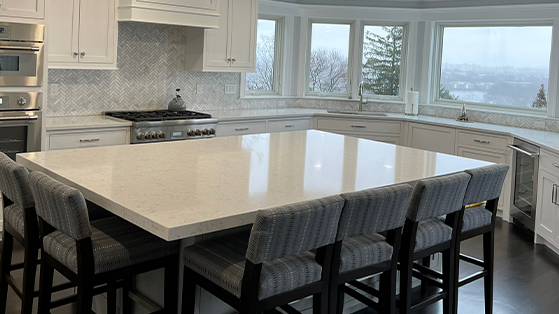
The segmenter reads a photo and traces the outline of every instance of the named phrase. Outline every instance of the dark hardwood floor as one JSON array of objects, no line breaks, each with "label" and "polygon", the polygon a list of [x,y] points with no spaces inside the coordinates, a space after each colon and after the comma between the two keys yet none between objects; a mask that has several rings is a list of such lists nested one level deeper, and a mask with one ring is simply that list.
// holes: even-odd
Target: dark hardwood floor
[{"label": "dark hardwood floor", "polygon": [[[498,219],[496,225],[495,250],[494,314],[554,314],[559,313],[559,257],[542,245],[537,246],[517,228]],[[461,288],[459,292],[459,314],[484,314],[483,291],[483,281],[477,281]],[[477,239],[472,239],[462,243],[462,252],[481,258],[482,254],[481,238]],[[9,289],[7,314],[15,314],[20,312],[20,301],[13,291]],[[439,302],[417,313],[424,314],[437,314],[442,313],[442,304]],[[461,266],[461,276],[465,276],[477,269],[464,263]],[[18,261],[22,259],[22,248],[16,244],[14,256]],[[55,314],[73,313],[69,306],[51,312]],[[14,272],[14,277],[21,281],[21,272]],[[375,311],[364,310],[355,314],[369,314]]]},{"label": "dark hardwood floor", "polygon": [[[498,219],[496,223],[495,248],[494,314],[554,314],[559,313],[559,256],[542,245],[535,245],[519,228]],[[484,314],[483,281],[479,280],[459,289],[459,314]],[[461,243],[461,251],[469,255],[482,258],[482,245],[481,236]],[[443,314],[441,301],[416,313],[421,314]],[[467,276],[479,269],[462,262],[460,266],[461,277]],[[362,310],[355,314],[363,314],[376,313],[371,310]]]}]

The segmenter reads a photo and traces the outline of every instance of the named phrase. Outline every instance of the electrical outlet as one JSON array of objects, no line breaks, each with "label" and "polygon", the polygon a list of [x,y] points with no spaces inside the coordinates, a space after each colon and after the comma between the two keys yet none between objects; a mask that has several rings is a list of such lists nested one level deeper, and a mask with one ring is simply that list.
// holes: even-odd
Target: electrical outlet
[{"label": "electrical outlet", "polygon": [[59,84],[50,84],[49,87],[51,96],[56,97],[59,95]]},{"label": "electrical outlet", "polygon": [[534,121],[534,128],[544,130],[546,129],[546,122],[544,121]]},{"label": "electrical outlet", "polygon": [[236,92],[239,88],[237,84],[226,84],[225,87],[225,94],[236,94]]},{"label": "electrical outlet", "polygon": [[196,89],[196,95],[197,93],[199,95],[204,94],[204,88],[205,90],[204,86],[206,85],[202,84],[197,84]]},{"label": "electrical outlet", "polygon": [[429,108],[428,110],[427,108],[427,115],[434,116],[435,116],[436,112],[437,111],[433,108]]},{"label": "electrical outlet", "polygon": [[278,108],[286,108],[286,102],[285,100],[282,100],[278,101]]}]

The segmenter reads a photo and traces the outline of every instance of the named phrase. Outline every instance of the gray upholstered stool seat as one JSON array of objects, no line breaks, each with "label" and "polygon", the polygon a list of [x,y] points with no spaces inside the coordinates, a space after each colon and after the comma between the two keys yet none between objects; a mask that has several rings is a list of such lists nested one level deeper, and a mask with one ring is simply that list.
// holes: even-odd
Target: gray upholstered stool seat
[{"label": "gray upholstered stool seat", "polygon": [[[90,222],[91,226],[91,239],[93,251],[95,270],[95,274],[106,272],[176,254],[178,250],[178,246],[176,242],[167,242],[117,217],[113,217],[96,220]],[[54,231],[44,237],[43,242],[44,251],[74,272],[77,273],[78,268],[77,263],[78,253],[77,255],[76,241],[71,237],[60,231]]]},{"label": "gray upholstered stool seat", "polygon": [[[245,265],[247,248],[250,234],[245,233],[223,237],[195,244],[184,249],[184,264],[188,267],[237,297],[241,297],[241,288]],[[314,260],[314,254],[307,252],[303,252],[263,263],[258,298],[262,299],[295,289],[321,280],[322,267]]]},{"label": "gray upholstered stool seat", "polygon": [[340,256],[340,273],[361,268],[390,260],[392,257],[393,250],[392,246],[387,243],[384,236],[377,234],[370,234],[367,235],[345,239],[342,244]]},{"label": "gray upholstered stool seat", "polygon": [[492,220],[492,212],[488,210],[483,206],[476,206],[478,207],[469,208],[464,211],[463,220],[462,232],[464,232],[481,227],[490,225]]},{"label": "gray upholstered stool seat", "polygon": [[20,235],[24,238],[24,213],[22,208],[16,204],[14,204],[4,208],[4,218],[18,233]]},{"label": "gray upholstered stool seat", "polygon": [[435,218],[432,218],[427,220],[421,221],[418,224],[416,239],[416,243],[415,250],[416,252],[436,245],[450,240],[452,237],[452,228],[439,219]]}]

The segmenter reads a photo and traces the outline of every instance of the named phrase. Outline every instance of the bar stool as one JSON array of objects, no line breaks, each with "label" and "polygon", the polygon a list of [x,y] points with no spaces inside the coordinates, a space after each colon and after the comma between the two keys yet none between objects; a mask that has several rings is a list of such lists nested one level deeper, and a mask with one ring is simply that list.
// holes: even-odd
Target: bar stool
[{"label": "bar stool", "polygon": [[[400,313],[407,314],[414,310],[420,309],[443,299],[443,313],[448,314],[454,309],[454,281],[457,229],[463,202],[470,175],[463,173],[459,173],[419,181],[415,185],[406,217],[402,237],[402,244],[400,254],[400,292],[399,307]],[[443,290],[438,293],[413,305],[411,300],[412,276],[431,282]],[[423,272],[417,270],[414,262],[439,252],[443,253],[443,278],[442,283],[429,277],[431,270],[418,264]],[[436,217],[446,215],[445,223],[441,221]]]},{"label": "bar stool", "polygon": [[[117,217],[106,218],[90,222],[85,200],[80,192],[61,183],[40,172],[34,172],[29,175],[30,186],[35,200],[43,247],[41,266],[39,302],[39,314],[48,314],[52,290],[53,273],[55,269],[77,286],[76,305],[78,314],[91,313],[93,295],[128,285],[132,276],[160,268],[165,268],[165,288],[164,313],[176,313],[178,304],[178,247],[176,242],[166,242]],[[123,305],[123,313],[131,313],[130,301],[125,294]],[[116,314],[116,300],[113,296],[107,301],[113,305],[108,310],[109,314]]]},{"label": "bar stool", "polygon": [[[328,293],[329,275],[332,249],[344,200],[338,195],[279,207],[258,212],[250,234],[240,234],[197,243],[184,249],[184,279],[182,313],[194,314],[195,297],[197,284],[243,314],[253,314],[266,312],[279,313],[275,308],[279,307],[290,313],[297,313],[286,303],[313,295],[313,313],[328,313]],[[309,251],[317,248],[316,256]]]},{"label": "bar stool", "polygon": [[[0,265],[0,313],[4,314],[6,310],[7,295],[9,286],[15,291],[17,296],[22,300],[21,314],[30,314],[32,310],[34,297],[38,296],[38,291],[34,291],[37,265],[40,261],[37,256],[40,248],[38,223],[28,178],[29,173],[27,169],[15,162],[4,153],[0,153],[0,189],[3,200],[3,212],[4,216],[2,238],[2,259]],[[13,242],[14,238],[24,249],[24,263],[12,264]],[[10,271],[23,269],[23,284],[21,289],[12,276]],[[52,288],[56,291],[61,291],[73,287],[72,283],[65,283]]]},{"label": "bar stool", "polygon": [[[465,209],[462,220],[458,228],[460,232],[457,238],[456,252],[455,291],[455,304],[454,313],[458,312],[458,288],[482,278],[484,279],[484,288],[485,314],[491,314],[493,307],[493,283],[494,261],[494,237],[495,221],[499,199],[504,181],[508,172],[509,166],[505,164],[498,164],[464,171],[472,176],[467,189],[463,203],[465,205],[480,203],[486,201],[486,204]],[[481,235],[483,236],[483,260],[482,260],[460,253],[460,242]],[[460,259],[484,269],[460,280],[459,277],[459,265]]]},{"label": "bar stool", "polygon": [[[401,233],[413,188],[407,183],[393,186],[366,190],[353,193],[341,194],[345,201],[340,219],[333,256],[331,271],[331,278],[330,313],[342,314],[344,305],[344,293],[349,295],[380,313],[387,314],[394,314],[396,310],[396,286],[398,254],[400,247]],[[378,291],[356,279],[380,273],[380,286]],[[346,285],[346,283],[378,298],[378,303]],[[377,234],[382,232],[387,232],[387,237]]]}]

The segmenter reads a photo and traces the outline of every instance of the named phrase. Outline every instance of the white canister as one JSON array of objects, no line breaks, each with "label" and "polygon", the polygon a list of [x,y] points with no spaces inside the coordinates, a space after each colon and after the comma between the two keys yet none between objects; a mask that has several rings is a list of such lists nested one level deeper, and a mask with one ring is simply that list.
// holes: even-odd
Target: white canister
[{"label": "white canister", "polygon": [[405,114],[410,115],[418,115],[419,94],[419,92],[415,91],[407,91],[406,96],[406,103]]}]

